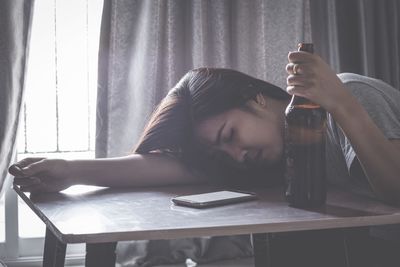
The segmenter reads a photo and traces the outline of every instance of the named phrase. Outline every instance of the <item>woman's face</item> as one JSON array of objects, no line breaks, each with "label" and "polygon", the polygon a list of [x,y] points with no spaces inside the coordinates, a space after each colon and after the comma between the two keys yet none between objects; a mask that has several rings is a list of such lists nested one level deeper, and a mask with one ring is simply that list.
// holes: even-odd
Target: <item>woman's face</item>
[{"label": "woman's face", "polygon": [[232,159],[240,164],[252,166],[268,166],[280,161],[283,153],[283,119],[284,109],[287,103],[262,96],[261,101],[258,95],[258,100],[249,100],[244,108],[235,108],[201,121],[195,128],[195,133],[197,138],[201,144],[206,146],[213,151],[219,151],[225,153]]}]

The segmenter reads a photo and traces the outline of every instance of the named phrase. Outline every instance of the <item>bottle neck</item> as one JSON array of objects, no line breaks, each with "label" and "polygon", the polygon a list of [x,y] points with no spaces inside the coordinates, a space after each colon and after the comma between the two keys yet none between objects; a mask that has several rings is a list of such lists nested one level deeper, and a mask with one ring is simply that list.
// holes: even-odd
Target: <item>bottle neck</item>
[{"label": "bottle neck", "polygon": [[320,105],[317,104],[303,97],[295,95],[293,95],[291,101],[289,105],[304,108],[320,108]]}]

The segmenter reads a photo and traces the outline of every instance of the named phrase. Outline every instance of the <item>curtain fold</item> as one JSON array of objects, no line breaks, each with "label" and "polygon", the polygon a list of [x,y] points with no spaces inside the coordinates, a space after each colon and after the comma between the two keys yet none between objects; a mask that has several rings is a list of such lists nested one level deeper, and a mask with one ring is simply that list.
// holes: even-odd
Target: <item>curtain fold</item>
[{"label": "curtain fold", "polygon": [[375,1],[373,0],[340,0],[328,1],[310,0],[310,10],[313,40],[316,46],[316,52],[320,54],[337,72],[352,72],[380,79],[392,85],[400,90],[400,2],[396,0]]},{"label": "curtain fold", "polygon": [[175,0],[163,1],[159,0],[141,1],[115,0],[105,2],[99,59],[99,87],[98,91],[96,157],[108,157],[126,155],[131,151],[142,130],[147,119],[155,106],[180,77],[190,69],[202,66],[233,68],[273,83],[284,88],[286,84],[285,68],[288,51],[295,50],[298,42],[311,40],[308,17],[308,1],[240,0]]},{"label": "curtain fold", "polygon": [[1,0],[0,3],[0,189],[2,189],[7,176],[8,167],[15,158],[16,152],[16,138],[22,102],[26,67],[28,52],[29,35],[30,31],[33,6],[34,0]]}]

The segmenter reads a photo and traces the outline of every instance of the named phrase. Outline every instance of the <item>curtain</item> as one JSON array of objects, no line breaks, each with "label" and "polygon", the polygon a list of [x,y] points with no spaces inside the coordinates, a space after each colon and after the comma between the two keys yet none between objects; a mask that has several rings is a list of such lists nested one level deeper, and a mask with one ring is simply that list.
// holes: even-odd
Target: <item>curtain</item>
[{"label": "curtain", "polygon": [[337,72],[352,72],[380,79],[392,85],[400,90],[400,2],[396,0],[374,1],[376,0],[338,0],[330,1],[310,0],[310,10],[313,40],[316,47],[316,52],[320,54]]},{"label": "curtain", "polygon": [[[296,50],[298,41],[311,41],[308,0],[277,0],[162,0],[113,0],[104,2],[99,55],[99,71],[96,137],[96,157],[108,157],[121,156],[130,153],[154,107],[175,83],[190,69],[203,66],[233,68],[285,88],[287,56],[289,51]],[[118,266],[149,266],[153,264],[181,262],[188,257],[200,262],[251,255],[252,251],[248,235],[231,237],[210,237],[163,241],[119,242],[117,252]]]},{"label": "curtain", "polygon": [[28,51],[28,45],[33,5],[33,0],[0,0],[0,189],[2,189],[7,176],[8,167],[15,158],[16,152],[16,139],[19,117],[21,112],[21,108]]},{"label": "curtain", "polygon": [[116,0],[105,2],[102,25],[99,59],[99,73],[96,152],[96,157],[107,157],[125,155],[130,152],[139,136],[149,115],[155,106],[180,77],[190,69],[202,66],[233,68],[286,88],[285,68],[288,51],[295,50],[299,41],[310,41],[308,1],[285,0],[281,1],[269,0],[191,0],[152,0],[148,1]]}]

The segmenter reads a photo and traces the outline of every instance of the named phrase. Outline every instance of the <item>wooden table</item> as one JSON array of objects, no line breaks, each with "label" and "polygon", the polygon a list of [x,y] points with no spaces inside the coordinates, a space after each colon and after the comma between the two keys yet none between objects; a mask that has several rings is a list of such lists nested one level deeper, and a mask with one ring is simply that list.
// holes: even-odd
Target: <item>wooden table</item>
[{"label": "wooden table", "polygon": [[317,210],[306,210],[289,207],[283,197],[283,188],[246,188],[258,194],[259,200],[242,203],[205,209],[198,209],[176,206],[171,203],[171,198],[178,195],[208,192],[223,188],[197,186],[182,186],[118,189],[107,188],[79,194],[49,193],[31,196],[15,187],[16,192],[41,219],[47,225],[43,266],[64,266],[66,245],[73,243],[87,243],[86,266],[113,266],[115,259],[114,249],[117,241],[132,240],[171,239],[192,237],[246,234],[253,234],[255,258],[255,266],[268,266],[268,233],[367,226],[400,223],[400,208],[387,205],[367,198],[336,190],[329,190],[327,205]]}]

